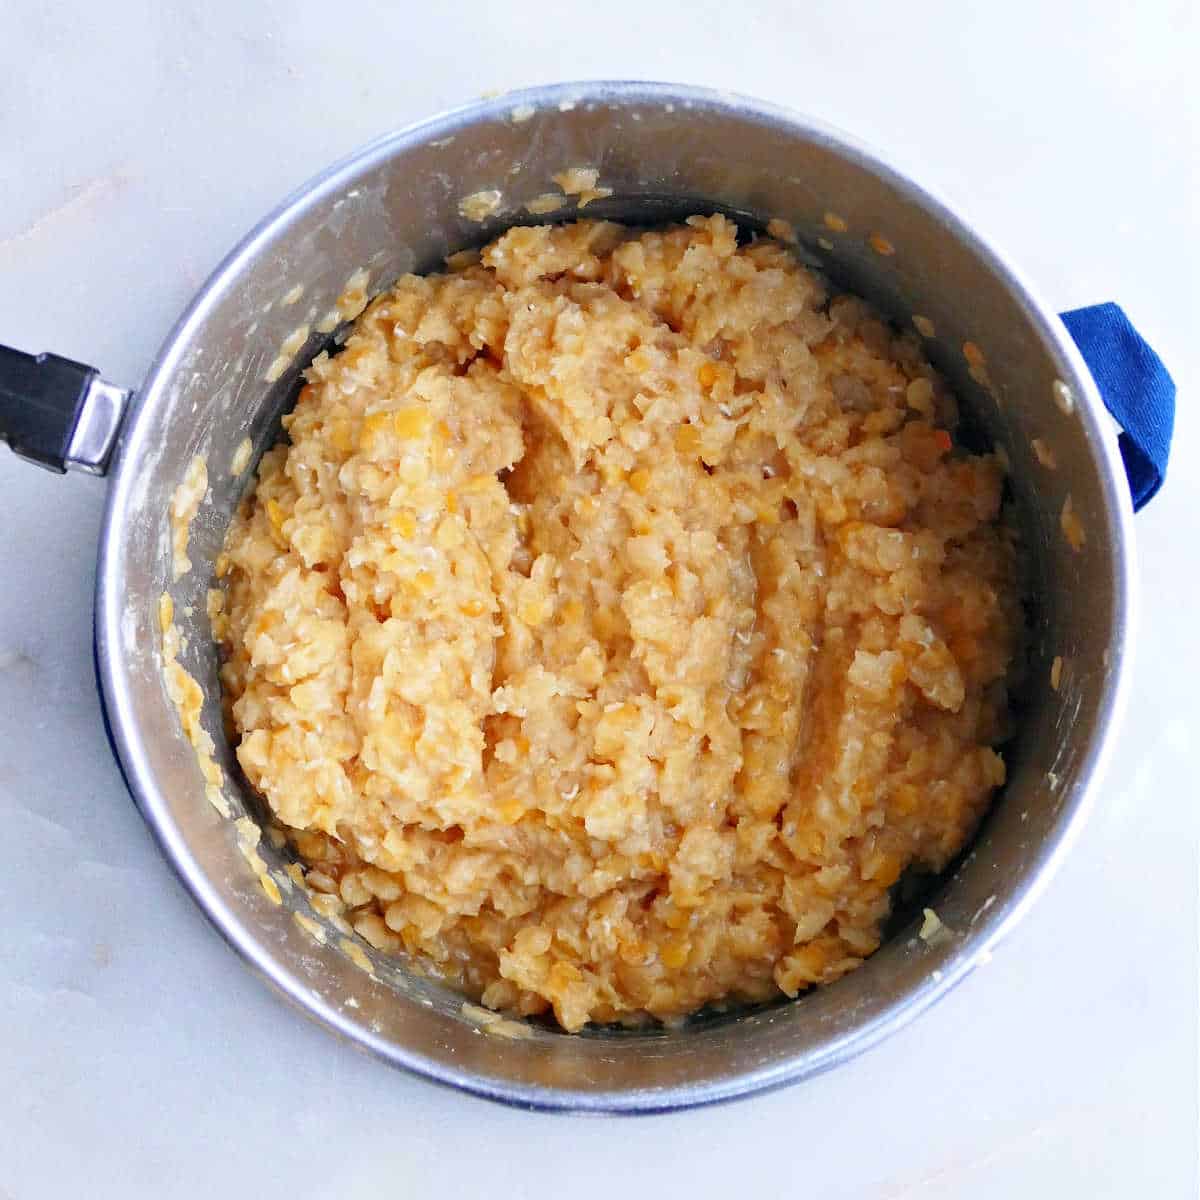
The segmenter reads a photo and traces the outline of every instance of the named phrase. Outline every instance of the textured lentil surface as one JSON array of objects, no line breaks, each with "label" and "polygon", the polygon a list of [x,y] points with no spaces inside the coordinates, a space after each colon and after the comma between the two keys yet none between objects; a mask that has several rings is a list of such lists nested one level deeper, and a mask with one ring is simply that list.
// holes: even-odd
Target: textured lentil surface
[{"label": "textured lentil surface", "polygon": [[404,278],[365,310],[341,353],[314,361],[281,444],[266,454],[217,563],[228,597],[214,624],[228,656],[222,674],[242,768],[296,843],[310,886],[328,894],[362,936],[384,951],[407,953],[486,1006],[518,1015],[548,1011],[569,1031],[589,1022],[677,1018],[711,1002],[759,1001],[838,978],[877,948],[893,885],[908,865],[940,870],[968,838],[1005,773],[995,748],[1009,732],[1007,680],[1020,626],[1014,537],[1000,515],[1003,469],[994,455],[971,455],[952,442],[956,404],[910,334],[897,335],[856,298],[834,296],[776,240],[739,245],[734,225],[715,216],[650,233],[601,222],[513,229],[448,275]]}]

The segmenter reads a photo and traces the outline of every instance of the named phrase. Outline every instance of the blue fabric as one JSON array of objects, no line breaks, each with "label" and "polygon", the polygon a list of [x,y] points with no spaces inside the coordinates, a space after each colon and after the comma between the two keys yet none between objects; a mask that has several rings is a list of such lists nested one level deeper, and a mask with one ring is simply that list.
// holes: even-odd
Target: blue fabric
[{"label": "blue fabric", "polygon": [[1118,440],[1136,512],[1159,491],[1165,476],[1174,423],[1176,387],[1162,361],[1136,331],[1120,307],[1112,302],[1061,313],[1061,318],[1093,374],[1106,407],[1123,430]]}]

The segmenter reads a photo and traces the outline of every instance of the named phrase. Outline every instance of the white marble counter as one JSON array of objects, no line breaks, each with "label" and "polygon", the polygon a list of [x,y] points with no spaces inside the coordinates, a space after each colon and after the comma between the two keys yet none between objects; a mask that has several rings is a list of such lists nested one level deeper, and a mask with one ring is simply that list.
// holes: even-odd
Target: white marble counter
[{"label": "white marble counter", "polygon": [[322,1196],[686,1196],[949,1197],[1197,1195],[1197,770],[1191,756],[1200,728],[1197,514],[1200,510],[1197,89],[1184,83],[1200,52],[1196,7],[1188,0],[792,3],[528,4],[106,3],[7,1],[0,62],[0,341],[94,361],[113,379],[134,385],[188,295],[239,234],[293,185],[371,136],[486,90],[560,78],[667,77],[744,91],[816,113],[885,148],[1008,251],[1059,308],[1117,298],[1158,346],[1180,382],[1181,407],[1171,481],[1137,523],[1146,603],[1133,702],[1115,766],[1086,832],[1036,912],[960,990],[898,1037],[829,1076],[732,1107],[625,1123],[525,1115],[434,1088],[353,1053],[282,1006],[223,946],[176,884],[128,800],[104,742],[90,664],[90,589],[104,482],[43,475],[0,451],[0,895],[7,927],[0,967],[0,1199],[278,1194]]}]

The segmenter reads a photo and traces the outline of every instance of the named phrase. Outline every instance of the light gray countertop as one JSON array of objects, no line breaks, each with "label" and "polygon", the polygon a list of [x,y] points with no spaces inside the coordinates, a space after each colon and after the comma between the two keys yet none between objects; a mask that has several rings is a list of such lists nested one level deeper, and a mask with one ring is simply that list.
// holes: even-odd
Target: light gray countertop
[{"label": "light gray countertop", "polygon": [[0,449],[0,897],[8,928],[0,961],[0,1198],[180,1196],[680,1196],[949,1197],[1196,1196],[1198,773],[1191,753],[1200,737],[1197,514],[1200,510],[1197,89],[1185,82],[1200,57],[1200,26],[1191,0],[790,3],[424,4],[46,3],[8,0],[0,61],[0,341],[97,363],[112,380],[134,386],[187,298],[241,233],[295,184],[371,137],[484,91],[572,77],[670,78],[746,92],[814,113],[883,148],[1001,246],[1059,309],[1116,298],[1163,353],[1180,386],[1181,403],[1171,480],[1137,524],[1144,602],[1133,698],[1114,764],[1089,824],[1048,893],[989,963],[932,1012],[863,1058],[807,1084],[730,1107],[623,1123],[527,1115],[437,1089],[356,1054],[286,1008],[227,951],[174,880],[129,801],[106,744],[91,673],[91,587],[104,481],[39,473]]}]

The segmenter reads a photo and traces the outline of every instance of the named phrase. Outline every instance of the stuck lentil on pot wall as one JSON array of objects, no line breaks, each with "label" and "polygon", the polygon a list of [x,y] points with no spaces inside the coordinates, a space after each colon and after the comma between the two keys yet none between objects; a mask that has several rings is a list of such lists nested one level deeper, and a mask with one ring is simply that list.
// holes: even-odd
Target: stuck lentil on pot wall
[{"label": "stuck lentil on pot wall", "polygon": [[451,274],[403,278],[364,311],[341,353],[314,361],[281,444],[266,454],[218,561],[228,598],[214,625],[229,654],[222,673],[242,767],[306,860],[309,884],[330,894],[362,936],[385,952],[407,952],[484,1006],[518,1016],[551,1011],[561,1025],[678,1018],[712,1002],[760,1001],[838,978],[877,948],[892,886],[910,863],[936,872],[963,846],[1005,775],[997,750],[1010,725],[1006,677],[1019,641],[1018,545],[1001,513],[1002,463],[955,447],[956,403],[911,334],[896,334],[857,298],[834,296],[775,239],[739,246],[734,225],[718,215],[651,233],[602,222],[512,229]]}]

